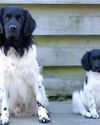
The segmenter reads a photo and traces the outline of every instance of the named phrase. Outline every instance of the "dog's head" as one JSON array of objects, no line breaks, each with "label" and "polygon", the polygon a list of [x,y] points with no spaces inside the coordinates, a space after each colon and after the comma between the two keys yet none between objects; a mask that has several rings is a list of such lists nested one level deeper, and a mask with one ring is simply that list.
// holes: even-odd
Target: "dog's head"
[{"label": "dog's head", "polygon": [[87,71],[91,70],[95,72],[100,72],[100,49],[94,49],[90,51],[85,53],[83,57],[82,58],[81,62],[84,69]]},{"label": "dog's head", "polygon": [[33,19],[28,11],[18,7],[9,6],[11,7],[5,7],[0,9],[0,34],[1,34],[5,35],[6,39],[13,39],[15,40],[20,39],[20,38],[22,35],[26,37],[28,36],[32,36],[31,35],[34,30],[36,26],[35,20]]},{"label": "dog's head", "polygon": [[36,22],[35,21],[27,10],[17,7],[11,6],[7,6],[9,7],[2,7],[0,10],[0,48],[2,47],[4,51],[4,54],[7,55],[9,48],[12,47],[16,50],[16,54],[20,55],[18,56],[23,56],[26,49],[28,52],[28,50],[32,45],[34,43],[31,37],[32,36],[32,32],[34,31],[36,26]]}]

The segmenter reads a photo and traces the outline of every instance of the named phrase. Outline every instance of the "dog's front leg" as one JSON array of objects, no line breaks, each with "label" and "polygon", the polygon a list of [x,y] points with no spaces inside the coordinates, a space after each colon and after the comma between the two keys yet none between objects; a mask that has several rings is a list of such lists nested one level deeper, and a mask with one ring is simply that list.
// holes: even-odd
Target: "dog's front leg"
[{"label": "dog's front leg", "polygon": [[42,102],[37,101],[37,105],[38,111],[39,122],[44,123],[49,123],[50,122],[50,118],[48,112],[45,107],[40,103]]},{"label": "dog's front leg", "polygon": [[[89,117],[96,118],[96,119],[100,117],[99,116],[96,109],[96,105],[95,101],[92,90],[90,88],[88,89],[89,88],[85,89],[86,99],[88,107],[88,109],[90,113]],[[87,117],[87,116],[86,115],[86,117]]]},{"label": "dog's front leg", "polygon": [[9,111],[8,107],[7,96],[4,88],[2,88],[4,87],[0,88],[1,98],[2,109],[0,123],[1,121],[0,125],[7,125],[9,122]]},{"label": "dog's front leg", "polygon": [[[39,120],[41,123],[49,123],[50,122],[50,118],[47,110],[46,111],[46,107],[44,105],[42,99],[44,98],[41,96],[45,96],[43,95],[42,94],[40,88],[41,87],[38,83],[35,85],[35,89],[36,93],[35,91],[36,97],[37,108]],[[37,81],[40,82],[42,81]],[[42,83],[40,84],[42,85]],[[43,87],[44,86],[42,86],[42,87]]]}]

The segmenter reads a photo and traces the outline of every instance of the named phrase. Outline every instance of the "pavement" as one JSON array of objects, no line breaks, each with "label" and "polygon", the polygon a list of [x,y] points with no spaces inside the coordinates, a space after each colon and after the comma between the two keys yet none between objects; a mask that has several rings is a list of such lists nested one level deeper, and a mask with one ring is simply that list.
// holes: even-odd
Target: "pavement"
[{"label": "pavement", "polygon": [[[72,108],[71,101],[69,100],[65,102],[50,102],[49,107],[48,106],[50,113],[51,111],[51,123],[46,124],[49,125],[100,125],[100,119],[89,119],[85,118],[82,116],[77,114],[77,115],[72,112]],[[34,117],[34,116],[32,117],[25,118],[21,118],[11,117],[10,120],[10,125],[44,125],[38,122],[38,117]]]}]

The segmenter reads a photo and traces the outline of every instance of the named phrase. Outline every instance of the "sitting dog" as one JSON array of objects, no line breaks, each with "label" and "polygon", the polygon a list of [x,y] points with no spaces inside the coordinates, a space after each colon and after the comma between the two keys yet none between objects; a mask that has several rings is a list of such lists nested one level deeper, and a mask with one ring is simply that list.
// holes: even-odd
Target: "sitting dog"
[{"label": "sitting dog", "polygon": [[85,54],[82,58],[81,62],[83,67],[86,71],[86,76],[83,88],[84,89],[73,93],[72,101],[73,105],[73,111],[76,113],[78,113],[88,118],[95,118],[95,119],[99,118],[98,112],[96,111],[99,111],[100,107],[100,49],[94,49],[90,51],[85,53]]},{"label": "sitting dog", "polygon": [[40,75],[39,66],[37,60],[36,44],[35,43],[32,39],[32,33],[35,29],[36,27],[36,23],[34,19],[33,19],[28,11],[18,7],[8,6],[10,7],[4,7],[0,9],[0,92],[1,112],[0,123],[3,125],[7,125],[9,122],[9,116],[10,114],[14,114],[16,116],[21,117],[34,115],[38,115],[40,123],[46,123],[50,122],[50,120],[47,109],[46,108],[48,101],[43,84],[43,79],[41,73]]}]

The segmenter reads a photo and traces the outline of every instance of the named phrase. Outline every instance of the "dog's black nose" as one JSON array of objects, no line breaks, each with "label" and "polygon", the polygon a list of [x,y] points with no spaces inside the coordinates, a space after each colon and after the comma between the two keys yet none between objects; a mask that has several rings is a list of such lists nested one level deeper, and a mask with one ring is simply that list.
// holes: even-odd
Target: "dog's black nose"
[{"label": "dog's black nose", "polygon": [[16,30],[17,27],[15,25],[11,25],[10,24],[9,29],[13,31]]}]

